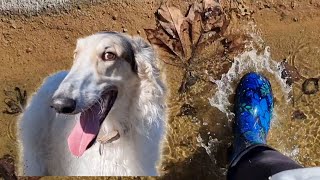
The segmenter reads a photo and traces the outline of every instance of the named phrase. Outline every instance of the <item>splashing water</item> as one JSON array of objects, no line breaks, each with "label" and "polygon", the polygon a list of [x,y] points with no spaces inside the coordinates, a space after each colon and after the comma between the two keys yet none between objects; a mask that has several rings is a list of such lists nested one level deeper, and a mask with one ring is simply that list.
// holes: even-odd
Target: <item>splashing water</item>
[{"label": "splashing water", "polygon": [[[234,114],[230,108],[232,104],[229,101],[229,97],[234,94],[237,84],[243,75],[249,72],[269,73],[275,78],[280,86],[287,103],[289,100],[289,94],[292,88],[286,84],[286,79],[281,79],[281,73],[284,67],[279,65],[281,64],[271,59],[271,54],[269,45],[264,47],[265,43],[257,29],[255,22],[249,22],[246,28],[246,32],[247,31],[252,40],[248,42],[245,49],[249,49],[233,59],[234,61],[231,67],[227,73],[222,75],[221,79],[217,80],[211,79],[211,81],[217,85],[217,91],[213,97],[209,101],[211,106],[218,108],[221,112],[225,113],[229,121],[233,120]],[[263,50],[263,53],[259,53],[255,46],[261,50]]]},{"label": "splashing water", "polygon": [[[234,61],[231,67],[227,73],[222,75],[220,80],[211,79],[211,81],[217,85],[217,90],[213,97],[209,99],[210,105],[217,108],[226,115],[229,124],[231,123],[234,117],[233,109],[233,103],[230,97],[235,94],[236,87],[242,76],[249,72],[257,72],[268,76],[270,80],[275,80],[272,86],[276,87],[278,96],[284,97],[284,104],[288,103],[290,99],[289,94],[292,88],[286,84],[286,79],[281,79],[281,73],[283,70],[283,66],[279,65],[282,63],[272,60],[269,46],[264,46],[264,42],[261,37],[256,33],[249,34],[254,41],[249,42],[246,48],[247,50],[241,54],[234,58]],[[209,156],[213,162],[215,162],[215,158],[212,153],[217,145],[218,139],[213,139],[210,135],[207,144],[202,141],[201,136],[197,137],[198,142],[206,151]],[[254,24],[249,25],[248,31],[251,32],[255,31],[254,28]],[[277,111],[274,110],[273,119],[277,119]],[[258,49],[262,49],[264,51],[260,51],[253,47],[255,44]],[[273,120],[271,126],[275,125],[277,121]],[[298,154],[293,152],[286,152],[289,154]],[[225,169],[221,168],[222,172]]]},{"label": "splashing water", "polygon": [[212,106],[218,108],[219,110],[227,115],[229,121],[233,120],[234,114],[230,108],[232,104],[228,98],[235,92],[236,84],[241,78],[245,73],[252,72],[268,73],[272,75],[277,81],[280,85],[286,100],[289,101],[288,95],[291,90],[290,86],[286,85],[285,80],[281,78],[281,73],[283,69],[278,62],[272,60],[271,57],[270,48],[266,47],[263,53],[259,54],[257,50],[253,48],[249,51],[246,51],[234,59],[234,61],[231,67],[227,73],[222,75],[222,78],[219,80],[210,80],[217,85],[217,91],[213,97],[209,101]]}]

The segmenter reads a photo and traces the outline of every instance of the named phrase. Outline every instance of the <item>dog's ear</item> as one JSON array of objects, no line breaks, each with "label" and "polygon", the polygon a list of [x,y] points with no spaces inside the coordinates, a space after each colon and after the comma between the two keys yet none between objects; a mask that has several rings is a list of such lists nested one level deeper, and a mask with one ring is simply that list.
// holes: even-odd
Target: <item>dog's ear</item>
[{"label": "dog's ear", "polygon": [[150,44],[145,41],[145,40],[138,36],[131,38],[133,39],[133,43],[134,55],[137,66],[138,74],[141,79],[147,79],[151,80],[156,78],[160,76],[159,70],[156,66],[156,56],[154,50]]},{"label": "dog's ear", "polygon": [[157,94],[159,97],[164,94],[166,89],[161,79],[165,77],[160,75],[160,71],[157,66],[157,57],[154,50],[150,44],[140,37],[133,37],[133,44],[134,54],[135,60],[137,65],[138,75],[141,80],[141,85],[145,90],[154,95]]}]

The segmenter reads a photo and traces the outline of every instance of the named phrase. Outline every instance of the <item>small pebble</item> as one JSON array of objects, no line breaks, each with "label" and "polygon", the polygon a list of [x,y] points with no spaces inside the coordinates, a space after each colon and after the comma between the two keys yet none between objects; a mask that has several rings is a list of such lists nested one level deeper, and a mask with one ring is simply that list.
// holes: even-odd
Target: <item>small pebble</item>
[{"label": "small pebble", "polygon": [[16,29],[17,27],[15,21],[12,20],[8,22],[10,22],[10,28]]},{"label": "small pebble", "polygon": [[302,120],[307,118],[307,117],[302,111],[298,110],[297,110],[292,113],[292,117],[293,119],[297,119]]},{"label": "small pebble", "polygon": [[14,24],[10,26],[11,28],[16,29],[17,28],[15,24]]},{"label": "small pebble", "polygon": [[117,20],[117,15],[113,15],[112,18],[112,20]]},{"label": "small pebble", "polygon": [[125,28],[123,28],[123,32],[127,32],[128,30]]},{"label": "small pebble", "polygon": [[291,8],[294,9],[295,9],[296,5],[294,1],[292,1],[291,4]]},{"label": "small pebble", "polygon": [[28,53],[32,52],[32,49],[31,48],[27,48],[26,51],[26,53]]}]

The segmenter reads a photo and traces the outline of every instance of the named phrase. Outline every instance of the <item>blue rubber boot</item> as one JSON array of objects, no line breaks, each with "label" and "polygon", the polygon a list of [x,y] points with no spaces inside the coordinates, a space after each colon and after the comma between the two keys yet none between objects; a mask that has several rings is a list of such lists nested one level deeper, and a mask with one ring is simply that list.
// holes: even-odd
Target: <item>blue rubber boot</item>
[{"label": "blue rubber boot", "polygon": [[270,82],[263,76],[256,73],[252,72],[245,75],[241,80],[238,86],[236,91],[234,111],[235,112],[234,137],[233,149],[231,159],[232,160],[237,157],[240,153],[248,147],[257,144],[266,144],[266,140],[267,136],[270,126],[270,122],[272,117],[273,107],[273,98],[271,86]]}]

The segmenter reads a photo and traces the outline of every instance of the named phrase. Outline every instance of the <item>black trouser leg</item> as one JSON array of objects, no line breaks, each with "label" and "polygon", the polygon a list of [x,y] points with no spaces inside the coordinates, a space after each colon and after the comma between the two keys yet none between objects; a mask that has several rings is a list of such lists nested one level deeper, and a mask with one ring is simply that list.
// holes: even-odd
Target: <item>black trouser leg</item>
[{"label": "black trouser leg", "polygon": [[230,165],[227,176],[227,180],[267,180],[271,176],[282,171],[299,168],[303,167],[288,157],[273,149],[265,145],[261,144],[262,145],[254,145],[249,147],[237,156]]}]

